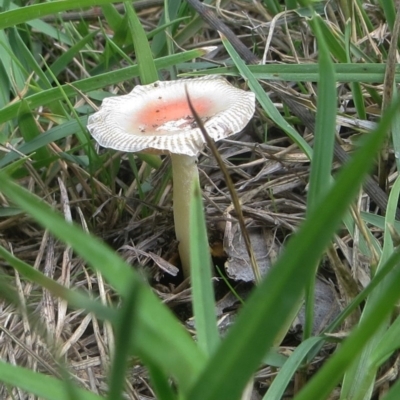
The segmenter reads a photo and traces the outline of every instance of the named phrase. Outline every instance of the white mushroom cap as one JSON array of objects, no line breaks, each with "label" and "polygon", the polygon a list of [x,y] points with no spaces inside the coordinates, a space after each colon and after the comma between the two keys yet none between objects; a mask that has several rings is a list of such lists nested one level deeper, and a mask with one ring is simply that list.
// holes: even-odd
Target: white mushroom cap
[{"label": "white mushroom cap", "polygon": [[207,76],[202,78],[175,80],[177,81],[159,81],[149,85],[137,86],[128,94],[104,99],[101,108],[88,119],[88,129],[91,134],[101,146],[127,152],[138,152],[147,150],[195,156],[204,146],[204,139],[191,114],[187,100],[185,86],[195,109],[201,118],[210,137],[217,141],[242,130],[253,116],[255,108],[255,97],[254,93],[235,88],[223,78],[218,76]]}]

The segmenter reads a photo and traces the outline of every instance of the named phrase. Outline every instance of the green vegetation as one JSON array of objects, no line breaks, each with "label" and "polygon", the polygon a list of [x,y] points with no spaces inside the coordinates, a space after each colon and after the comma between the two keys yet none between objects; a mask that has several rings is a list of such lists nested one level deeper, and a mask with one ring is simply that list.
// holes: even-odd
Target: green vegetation
[{"label": "green vegetation", "polygon": [[[250,399],[251,392],[262,400],[295,399],[390,400],[400,398],[400,386],[397,382],[400,340],[398,310],[400,279],[399,224],[396,220],[399,192],[399,99],[395,88],[400,79],[395,56],[399,41],[400,15],[388,1],[319,2],[286,0],[205,2],[261,62],[253,66],[230,40],[205,23],[186,1],[139,1],[120,3],[112,0],[48,1],[0,0],[0,397],[6,399],[92,400],[99,399],[220,400]],[[258,110],[245,132],[217,143],[219,154],[230,173],[253,244],[259,236],[268,246],[259,263],[267,258],[273,265],[258,285],[242,284],[229,271],[234,256],[225,254],[234,238],[241,237],[227,184],[208,148],[198,157],[202,189],[193,186],[191,233],[192,283],[174,275],[179,264],[172,223],[170,166],[168,159],[148,154],[126,154],[98,148],[85,127],[88,119],[104,98],[129,92],[135,85],[207,74],[222,74],[238,87],[255,92]],[[321,322],[317,275],[331,280],[339,310]],[[368,175],[377,176],[383,190],[384,208],[365,183]],[[207,242],[223,279],[211,278]],[[300,335],[293,332],[292,320],[304,303]],[[337,146],[351,154],[347,163],[338,157]],[[240,298],[223,307],[221,303],[231,294]]]}]

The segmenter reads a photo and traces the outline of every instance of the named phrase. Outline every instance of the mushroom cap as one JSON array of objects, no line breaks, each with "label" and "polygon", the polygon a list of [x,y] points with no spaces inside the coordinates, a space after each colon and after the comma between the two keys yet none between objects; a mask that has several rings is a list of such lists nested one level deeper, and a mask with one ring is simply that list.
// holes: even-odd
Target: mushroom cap
[{"label": "mushroom cap", "polygon": [[210,137],[217,141],[242,130],[253,116],[255,108],[255,97],[254,93],[236,88],[227,82],[224,78],[217,76],[208,76],[199,78],[170,81],[160,81],[147,85],[137,86],[128,94],[104,99],[100,109],[89,117],[87,129],[101,146],[127,152],[151,151],[161,153],[173,153],[194,156],[203,148],[205,142],[201,131],[197,126],[191,113],[187,100],[185,86],[194,108],[202,120]]}]

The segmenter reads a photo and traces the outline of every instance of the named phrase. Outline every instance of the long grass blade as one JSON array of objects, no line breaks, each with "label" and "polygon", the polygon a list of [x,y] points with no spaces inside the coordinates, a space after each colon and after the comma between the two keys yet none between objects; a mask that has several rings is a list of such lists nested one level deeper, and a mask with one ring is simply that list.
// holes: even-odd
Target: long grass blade
[{"label": "long grass blade", "polygon": [[131,3],[131,2],[124,2],[128,17],[128,21],[134,45],[140,78],[143,85],[152,83],[158,80],[158,74],[147,38],[144,30]]},{"label": "long grass blade", "polygon": [[333,151],[335,136],[336,114],[337,104],[336,79],[332,61],[322,33],[319,29],[317,19],[315,25],[317,32],[319,55],[318,61],[320,74],[318,88],[317,109],[314,136],[313,155],[311,163],[311,167],[307,200],[307,212],[312,212],[314,207],[318,204],[329,188],[331,184],[331,173],[333,157]]},{"label": "long grass blade", "polygon": [[215,297],[212,282],[212,270],[211,257],[209,253],[209,247],[201,194],[201,190],[197,182],[192,192],[190,222],[190,255],[191,277],[193,300],[193,308],[197,338],[200,348],[209,356],[214,353],[220,341],[217,326],[215,307]]},{"label": "long grass blade", "polygon": [[286,389],[297,370],[313,348],[314,347],[324,341],[324,339],[320,337],[311,337],[302,342],[294,351],[290,356],[276,376],[273,381],[267,392],[262,400],[274,400],[282,398]]},{"label": "long grass blade", "polygon": [[40,18],[44,16],[76,8],[87,7],[119,2],[121,0],[67,0],[69,1],[62,0],[57,1],[53,1],[49,3],[29,5],[20,8],[2,12],[0,14],[0,30],[26,22],[31,20]]},{"label": "long grass blade", "polygon": [[[315,17],[309,23],[313,23],[314,29],[318,42],[319,55],[318,60],[320,75],[318,87],[317,108],[314,136],[313,156],[311,162],[311,166],[309,182],[309,189],[307,197],[307,214],[311,213],[328,190],[332,181],[331,174],[335,136],[336,122],[336,78],[334,72],[333,63],[327,46],[326,41],[320,28],[320,19]],[[305,312],[306,316],[305,325],[303,331],[303,337],[307,338],[311,337],[314,318],[315,301],[314,297],[315,289],[315,277],[310,283],[306,290]],[[315,270],[317,270],[318,262],[315,266]]]},{"label": "long grass blade", "polygon": [[[252,74],[257,79],[277,81],[318,82],[319,76],[318,64],[268,64],[264,65],[248,65],[247,67]],[[384,77],[386,66],[381,64],[366,63],[362,64],[346,63],[342,63],[333,65],[337,81],[342,82],[352,82],[381,83],[384,81]],[[204,70],[192,71],[186,75],[194,76],[210,74],[219,74],[237,76],[241,74],[235,66],[227,66],[225,67],[220,67]],[[400,69],[396,69],[395,82],[400,82]]]},{"label": "long grass blade", "polygon": [[116,346],[114,353],[114,359],[112,360],[112,364],[109,382],[109,389],[107,398],[110,400],[122,399],[123,390],[125,386],[125,379],[129,353],[125,349],[135,347],[137,315],[138,315],[137,308],[141,306],[138,300],[138,295],[139,291],[136,286],[137,282],[131,281],[132,286],[130,291],[121,308],[118,313],[118,321],[115,325],[116,336],[115,340]]},{"label": "long grass blade", "polygon": [[[8,385],[20,388],[31,394],[34,394],[43,399],[48,400],[71,400],[68,392],[66,389],[66,383],[53,377],[24,368],[8,364],[4,361],[0,361],[0,381]],[[103,397],[76,387],[74,391],[79,395],[79,400],[103,400]]]}]

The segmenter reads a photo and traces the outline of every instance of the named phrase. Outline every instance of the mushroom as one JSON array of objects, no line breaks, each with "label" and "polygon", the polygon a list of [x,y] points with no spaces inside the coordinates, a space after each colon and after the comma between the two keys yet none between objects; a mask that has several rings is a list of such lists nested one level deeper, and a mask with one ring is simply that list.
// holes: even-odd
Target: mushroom
[{"label": "mushroom", "polygon": [[185,88],[197,113],[202,120],[209,136],[216,141],[238,132],[244,128],[254,114],[255,106],[255,97],[254,93],[235,88],[220,76],[207,76],[199,78],[170,81],[158,81],[149,85],[137,86],[128,94],[104,99],[101,108],[88,118],[88,130],[101,146],[127,152],[148,152],[171,155],[173,178],[173,207],[176,238],[179,243],[179,252],[184,275],[188,278],[190,270],[189,221],[190,209],[189,204],[194,182],[198,181],[197,155],[204,146],[205,140],[191,113],[187,100]]}]

